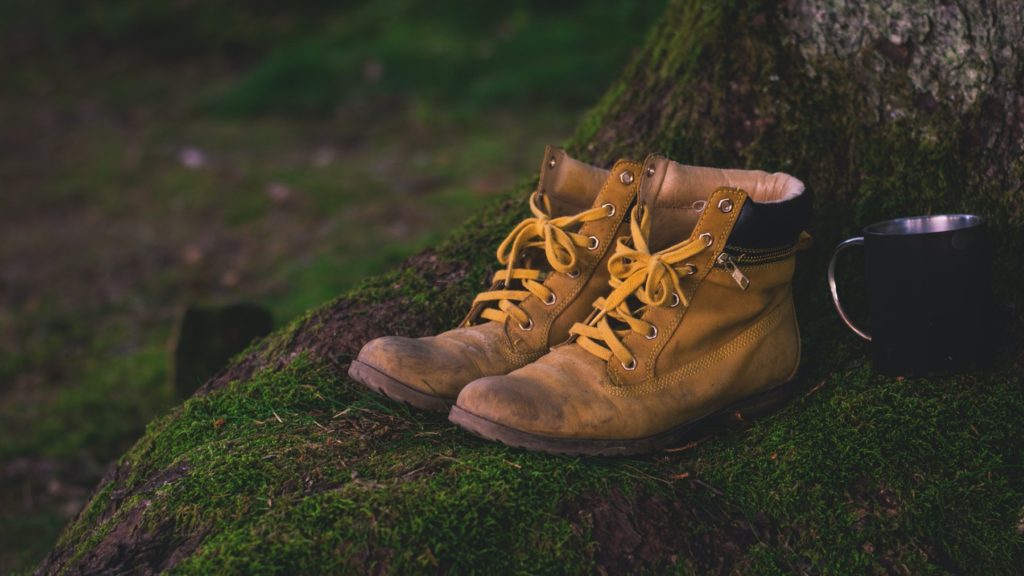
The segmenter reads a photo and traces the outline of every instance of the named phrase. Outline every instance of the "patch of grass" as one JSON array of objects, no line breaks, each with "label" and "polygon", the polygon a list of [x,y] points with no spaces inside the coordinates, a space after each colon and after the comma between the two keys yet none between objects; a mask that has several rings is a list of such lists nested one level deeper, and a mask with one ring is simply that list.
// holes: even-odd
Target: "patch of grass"
[{"label": "patch of grass", "polygon": [[234,87],[211,100],[211,109],[225,115],[245,115],[278,111],[324,114],[348,98],[360,101],[383,98],[404,98],[449,110],[473,111],[498,105],[521,107],[558,102],[576,106],[588,104],[615,73],[607,67],[635,45],[638,34],[662,6],[626,0],[611,3],[509,4],[498,7],[460,0],[449,0],[428,5],[402,0],[371,3],[347,12],[344,18],[328,19],[322,29],[297,42],[284,43]]},{"label": "patch of grass", "polygon": [[[7,566],[24,566],[25,570],[21,572],[16,571],[12,574],[30,574],[28,567],[48,551],[50,544],[59,535],[67,520],[64,515],[57,511],[47,511],[26,516],[22,515],[5,515],[0,518],[0,536],[3,540],[6,548],[4,562]],[[8,485],[2,488],[9,489]]]},{"label": "patch of grass", "polygon": [[0,23],[0,28],[10,37],[17,38],[25,47],[48,55],[76,50],[101,48],[119,52],[130,51],[155,61],[194,58],[213,54],[223,57],[250,58],[260,54],[268,44],[307,34],[323,21],[324,17],[339,12],[334,3],[317,0],[302,0],[283,6],[271,2],[185,4],[171,0],[156,0],[142,4],[126,0],[93,0],[66,6],[41,6],[27,0],[3,0],[0,5],[10,17]]},{"label": "patch of grass", "polygon": [[81,380],[77,385],[68,387],[49,402],[8,406],[3,407],[1,420],[0,458],[30,455],[72,459],[85,456],[100,462],[114,458],[142,433],[152,414],[160,413],[173,405],[175,398],[166,377],[166,354],[159,340],[138,351],[111,352],[101,339],[118,337],[110,334],[101,337],[95,348],[87,357],[87,365],[82,367]]}]

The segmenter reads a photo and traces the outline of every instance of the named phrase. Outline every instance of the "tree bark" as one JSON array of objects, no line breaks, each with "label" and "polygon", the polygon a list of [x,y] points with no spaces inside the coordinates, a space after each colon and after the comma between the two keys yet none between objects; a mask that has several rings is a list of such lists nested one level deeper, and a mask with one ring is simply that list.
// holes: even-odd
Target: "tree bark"
[{"label": "tree bark", "polygon": [[[291,518],[323,519],[274,510],[362,487],[345,496],[362,507],[340,509],[373,516],[371,534],[357,549],[309,538],[309,556],[332,558],[358,572],[408,568],[454,571],[487,561],[464,552],[492,534],[465,533],[445,546],[441,535],[420,534],[408,524],[422,521],[393,511],[385,492],[412,489],[405,482],[434,482],[420,497],[428,499],[480,471],[507,465],[495,474],[508,487],[490,511],[485,499],[473,515],[475,530],[530,534],[526,542],[509,544],[508,557],[526,563],[528,572],[545,570],[523,546],[537,545],[533,533],[546,527],[519,525],[534,517],[514,505],[545,508],[572,570],[658,570],[680,563],[697,572],[758,571],[767,557],[777,569],[813,572],[864,568],[899,572],[903,566],[974,572],[980,566],[1006,566],[1023,560],[1019,547],[998,556],[1011,564],[993,564],[966,543],[960,549],[924,528],[895,528],[886,554],[814,541],[814,526],[783,506],[750,502],[686,469],[716,475],[715,458],[754,457],[762,448],[739,439],[617,464],[532,457],[471,440],[439,418],[377,409],[344,376],[348,362],[367,339],[384,334],[428,335],[454,323],[493,265],[493,246],[524,212],[520,194],[463,226],[451,241],[277,332],[204,386],[197,397],[158,423],[108,474],[87,506],[40,567],[39,573],[152,572],[178,567],[274,566],[276,532],[263,532],[268,546],[247,549],[247,557],[234,548],[238,534],[267,529],[258,516],[270,515],[291,543],[303,527],[287,525]],[[993,229],[997,291],[1013,318],[1003,366],[1018,366],[1021,269],[1018,263],[1024,237],[1024,10],[1018,1],[919,3],[793,0],[781,2],[671,1],[643,47],[586,118],[568,146],[576,155],[606,166],[619,157],[659,152],[686,164],[782,170],[803,179],[817,199],[812,232],[821,248],[803,262],[798,304],[814,381],[842,383],[852,372],[900,398],[920,399],[899,383],[873,379],[865,368],[865,349],[827,344],[845,338],[822,293],[823,260],[833,243],[875,220],[920,213],[969,212],[986,216]],[[421,470],[405,468],[397,455],[392,476],[381,473],[371,480],[354,464],[349,477],[331,478],[306,460],[316,450],[294,446],[277,451],[262,432],[291,405],[290,422],[305,415],[305,434],[331,429],[314,442],[345,444],[332,457],[358,461],[435,434],[445,439],[433,452],[416,452]],[[257,481],[220,493],[221,500],[189,501],[184,495],[211,470],[209,451],[266,452],[296,477]],[[326,405],[300,391],[260,418],[254,413],[229,441],[186,422],[217,422],[218,410],[258,395],[263,383],[299,373],[302,378],[280,390],[300,390],[305,382],[320,386]],[[877,488],[865,497],[852,477],[823,495],[793,495],[791,503],[867,501],[866,510],[885,508],[887,489]],[[822,409],[815,389],[773,427],[779,431],[813,429]],[[1010,459],[1022,457],[998,435],[978,438],[976,446]],[[417,534],[414,558],[389,545],[386,534]],[[370,410],[343,432],[327,410]],[[934,481],[927,463],[892,465],[894,478],[917,474]],[[1020,473],[997,472],[1006,490],[998,494],[1020,494]],[[981,376],[981,386],[1010,390],[1009,376]],[[537,480],[515,484],[516,473],[550,475],[551,485]],[[1019,496],[1008,497],[998,513],[1019,514]],[[927,436],[908,439],[905,455],[919,454],[913,446],[929,444]],[[850,547],[857,526],[834,528]],[[567,496],[561,505],[536,496],[563,491]],[[993,424],[989,430],[1018,431],[1020,424]],[[216,563],[224,558],[251,559],[251,564]],[[347,445],[355,433],[367,442]]]},{"label": "tree bark", "polygon": [[653,29],[647,45],[575,137],[576,148],[601,161],[658,150],[688,163],[786,170],[806,180],[818,201],[816,231],[827,243],[876,219],[911,214],[969,211],[987,215],[1003,237],[1019,246],[1019,236],[1002,233],[1020,229],[1024,111],[1022,52],[1024,12],[1018,2],[971,3],[855,2],[808,0],[716,7],[674,2]]}]

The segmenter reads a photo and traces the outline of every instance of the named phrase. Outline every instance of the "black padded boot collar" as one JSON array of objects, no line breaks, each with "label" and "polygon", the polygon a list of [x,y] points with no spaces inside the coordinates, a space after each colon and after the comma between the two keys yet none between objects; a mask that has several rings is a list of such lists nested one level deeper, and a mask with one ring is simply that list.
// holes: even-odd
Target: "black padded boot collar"
[{"label": "black padded boot collar", "polygon": [[768,248],[785,246],[794,244],[808,225],[811,217],[813,200],[809,191],[805,190],[800,194],[782,202],[759,203],[749,198],[745,202],[728,240],[728,245],[746,248]]}]

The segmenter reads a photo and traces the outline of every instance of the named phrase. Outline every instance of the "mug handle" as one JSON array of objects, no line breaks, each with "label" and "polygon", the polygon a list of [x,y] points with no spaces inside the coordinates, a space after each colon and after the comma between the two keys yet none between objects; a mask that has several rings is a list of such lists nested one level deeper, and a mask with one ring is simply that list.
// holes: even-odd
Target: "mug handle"
[{"label": "mug handle", "polygon": [[843,309],[840,302],[835,279],[835,269],[838,256],[844,251],[850,248],[857,247],[863,248],[864,244],[864,237],[855,237],[846,240],[839,244],[834,251],[831,258],[828,269],[827,276],[833,304],[841,319],[852,331],[862,338],[870,342],[872,338],[870,334],[854,325]]}]

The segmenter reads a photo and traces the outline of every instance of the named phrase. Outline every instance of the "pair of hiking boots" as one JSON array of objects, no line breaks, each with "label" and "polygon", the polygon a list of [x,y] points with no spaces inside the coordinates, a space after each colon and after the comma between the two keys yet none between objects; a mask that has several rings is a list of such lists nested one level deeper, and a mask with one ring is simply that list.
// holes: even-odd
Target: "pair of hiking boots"
[{"label": "pair of hiking boots", "polygon": [[532,216],[519,223],[497,249],[497,259],[505,267],[494,274],[490,289],[479,294],[459,327],[435,336],[420,338],[382,337],[364,345],[348,374],[374,391],[426,410],[450,411],[450,420],[476,435],[513,446],[554,453],[598,455],[634,454],[656,450],[678,442],[696,425],[718,415],[758,413],[772,408],[787,397],[799,364],[801,346],[791,287],[796,251],[811,241],[804,230],[811,215],[811,199],[800,180],[785,174],[686,166],[655,155],[641,163],[620,159],[609,171],[575,160],[558,148],[547,148],[537,190],[529,197]]}]

